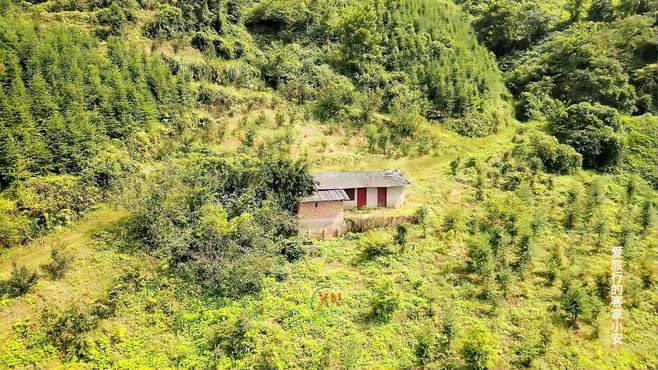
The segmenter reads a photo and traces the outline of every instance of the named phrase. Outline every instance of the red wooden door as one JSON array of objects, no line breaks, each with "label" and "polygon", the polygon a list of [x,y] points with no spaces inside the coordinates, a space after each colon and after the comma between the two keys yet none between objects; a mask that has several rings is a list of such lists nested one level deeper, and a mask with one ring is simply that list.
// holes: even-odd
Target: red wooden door
[{"label": "red wooden door", "polygon": [[357,202],[357,208],[363,208],[366,204],[367,192],[367,188],[358,188],[357,191],[357,198],[356,196]]},{"label": "red wooden door", "polygon": [[387,188],[385,187],[380,187],[378,188],[377,197],[377,206],[380,207],[386,207],[387,192]]}]

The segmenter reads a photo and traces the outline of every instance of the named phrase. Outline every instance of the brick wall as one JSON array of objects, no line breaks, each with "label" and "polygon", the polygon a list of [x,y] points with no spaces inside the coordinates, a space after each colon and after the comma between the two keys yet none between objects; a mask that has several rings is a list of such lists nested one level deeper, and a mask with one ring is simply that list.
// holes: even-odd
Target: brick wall
[{"label": "brick wall", "polygon": [[338,235],[344,227],[343,210],[343,205],[342,201],[331,201],[327,202],[308,202],[300,203],[298,209],[297,216],[300,223],[311,235]]}]

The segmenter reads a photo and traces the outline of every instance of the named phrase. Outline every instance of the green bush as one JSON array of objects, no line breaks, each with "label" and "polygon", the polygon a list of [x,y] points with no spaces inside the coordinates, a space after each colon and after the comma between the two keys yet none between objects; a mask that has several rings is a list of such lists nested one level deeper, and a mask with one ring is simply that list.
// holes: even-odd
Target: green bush
[{"label": "green bush", "polygon": [[567,280],[563,282],[562,293],[562,308],[566,315],[567,320],[570,326],[577,327],[578,318],[585,312],[586,306],[586,299],[585,295],[580,287],[574,285],[569,281]]},{"label": "green bush", "polygon": [[214,42],[218,40],[218,36],[208,31],[197,31],[192,37],[190,42],[193,47],[203,52],[205,52],[211,55],[215,55],[215,51]]},{"label": "green bush", "polygon": [[145,35],[152,38],[161,37],[168,39],[174,37],[184,29],[184,21],[181,9],[170,5],[161,5],[153,20],[145,25],[144,31]]},{"label": "green bush", "polygon": [[217,331],[211,341],[212,348],[221,348],[231,359],[242,359],[253,351],[255,346],[253,333],[254,325],[247,319],[243,317],[239,317],[233,321],[228,321],[219,326]]},{"label": "green bush", "polygon": [[523,235],[520,239],[516,253],[517,255],[517,259],[514,265],[515,269],[523,275],[531,261],[531,248],[532,248],[530,235]]},{"label": "green bush", "polygon": [[489,276],[493,270],[493,262],[491,246],[489,244],[489,237],[485,234],[478,234],[469,238],[467,243],[468,249],[468,264],[469,270],[483,277]]},{"label": "green bush", "polygon": [[10,297],[19,297],[29,292],[36,284],[38,280],[38,276],[36,272],[31,271],[24,266],[18,266],[13,263],[10,277],[4,281],[0,281],[0,296],[7,295]]},{"label": "green bush", "polygon": [[654,188],[658,189],[658,146],[656,142],[658,135],[658,117],[652,115],[646,114],[638,117],[624,118],[624,126],[628,131],[627,137],[628,141],[627,149],[623,156],[621,168],[629,172],[637,174],[650,183]]},{"label": "green bush", "polygon": [[469,369],[478,370],[482,370],[493,369],[496,359],[497,341],[493,334],[488,330],[481,326],[477,326],[468,333],[464,341],[461,351],[467,366]]},{"label": "green bush", "polygon": [[54,280],[63,277],[63,276],[70,266],[74,259],[72,254],[60,248],[53,247],[51,251],[51,261],[40,266],[43,271],[50,276],[50,278]]},{"label": "green bush", "polygon": [[539,132],[533,132],[530,136],[530,144],[534,152],[540,159],[546,170],[553,173],[566,174],[571,173],[580,169],[582,165],[582,155],[576,151],[573,147],[565,144],[560,144],[556,138]]},{"label": "green bush", "polygon": [[125,178],[136,170],[136,163],[129,155],[126,150],[114,144],[106,144],[99,153],[89,160],[89,165],[82,171],[81,176],[86,183],[95,185],[103,191],[108,190],[115,186],[121,178]]},{"label": "green bush", "polygon": [[405,248],[407,244],[408,233],[408,229],[406,224],[400,224],[396,226],[396,233],[394,237],[395,243],[401,248]]},{"label": "green bush", "polygon": [[80,356],[84,345],[83,334],[94,328],[98,323],[98,317],[84,311],[76,306],[73,306],[58,314],[51,311],[47,311],[42,314],[42,322],[47,340],[52,345],[66,355]]},{"label": "green bush", "polygon": [[118,3],[114,2],[108,7],[98,10],[96,14],[96,18],[100,24],[109,27],[111,33],[115,35],[119,35],[122,31],[124,27],[127,23],[129,17],[125,10]]},{"label": "green bush", "polygon": [[226,296],[239,296],[258,292],[262,287],[264,276],[273,269],[285,240],[297,233],[297,227],[291,213],[300,198],[308,194],[313,189],[313,181],[304,162],[273,158],[258,159],[247,156],[225,158],[208,155],[195,154],[190,157],[171,162],[166,171],[157,172],[150,178],[145,195],[141,195],[130,204],[133,215],[129,227],[129,235],[139,240],[146,249],[160,256],[167,258],[172,269],[198,282],[213,292]]},{"label": "green bush", "polygon": [[627,141],[621,131],[622,123],[616,110],[612,108],[598,104],[581,103],[568,107],[565,113],[549,121],[549,130],[562,143],[570,145],[583,156],[583,165],[592,168],[607,168],[615,165],[619,162]]},{"label": "green bush", "polygon": [[31,231],[29,219],[20,213],[16,207],[15,202],[0,196],[0,248],[6,248],[23,242],[31,236]]},{"label": "green bush", "polygon": [[372,233],[368,235],[363,237],[359,242],[360,247],[365,256],[372,257],[383,256],[391,253],[390,242],[378,233]]},{"label": "green bush", "polygon": [[474,27],[478,33],[480,41],[498,56],[503,56],[517,50],[524,49],[543,37],[548,31],[552,21],[551,16],[545,9],[538,4],[530,2],[520,2],[508,1],[499,1],[486,6],[474,23]]},{"label": "green bush", "polygon": [[293,242],[287,242],[283,248],[282,253],[286,258],[289,262],[293,262],[302,259],[306,256],[308,252],[307,247],[297,240]]},{"label": "green bush", "polygon": [[400,293],[392,281],[386,278],[384,278],[376,283],[373,296],[371,301],[372,311],[374,318],[381,321],[387,321],[391,319],[393,315],[400,305]]},{"label": "green bush", "polygon": [[437,345],[437,335],[434,329],[433,325],[427,325],[425,329],[421,333],[418,338],[415,350],[416,358],[420,365],[425,365],[433,360],[435,353]]},{"label": "green bush", "polygon": [[68,175],[51,175],[40,177],[33,177],[15,184],[11,190],[16,200],[16,205],[26,217],[34,220],[34,227],[39,231],[49,230],[57,226],[65,225],[73,221],[84,211],[94,204],[98,197],[98,189],[83,182],[80,178]]}]

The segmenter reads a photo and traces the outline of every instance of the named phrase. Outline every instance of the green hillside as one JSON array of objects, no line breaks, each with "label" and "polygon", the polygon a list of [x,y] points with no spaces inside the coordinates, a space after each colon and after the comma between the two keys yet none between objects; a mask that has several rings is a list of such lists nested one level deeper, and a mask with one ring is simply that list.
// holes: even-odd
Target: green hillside
[{"label": "green hillside", "polygon": [[[477,1],[217,0],[66,0],[30,1],[0,0],[0,368],[423,369],[655,369],[658,365],[658,264],[658,123],[655,106],[655,8],[650,1],[533,2]],[[298,200],[312,191],[312,172],[374,170],[398,168],[411,182],[402,208],[349,211],[348,217],[415,216],[416,222],[312,241],[298,234],[294,211]],[[611,247],[623,247],[623,345],[611,344]]]}]

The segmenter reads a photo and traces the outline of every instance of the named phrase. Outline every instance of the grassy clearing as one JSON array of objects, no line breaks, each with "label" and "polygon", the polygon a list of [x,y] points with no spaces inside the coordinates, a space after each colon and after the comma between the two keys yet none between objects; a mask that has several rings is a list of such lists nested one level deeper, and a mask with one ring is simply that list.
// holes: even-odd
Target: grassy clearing
[{"label": "grassy clearing", "polygon": [[112,280],[121,270],[123,256],[116,250],[96,250],[92,236],[110,227],[128,214],[124,211],[104,207],[87,216],[83,221],[35,241],[26,246],[15,247],[7,250],[0,258],[0,279],[6,278],[9,274],[13,263],[25,266],[32,270],[39,271],[39,266],[50,259],[51,248],[56,247],[62,248],[72,253],[75,259],[71,270],[67,272],[63,279],[52,281],[42,277],[32,292],[19,299],[3,298],[0,302],[0,333],[5,340],[10,333],[10,328],[19,321],[35,319],[44,306],[53,306],[62,308],[72,303],[84,303],[109,287]]}]

